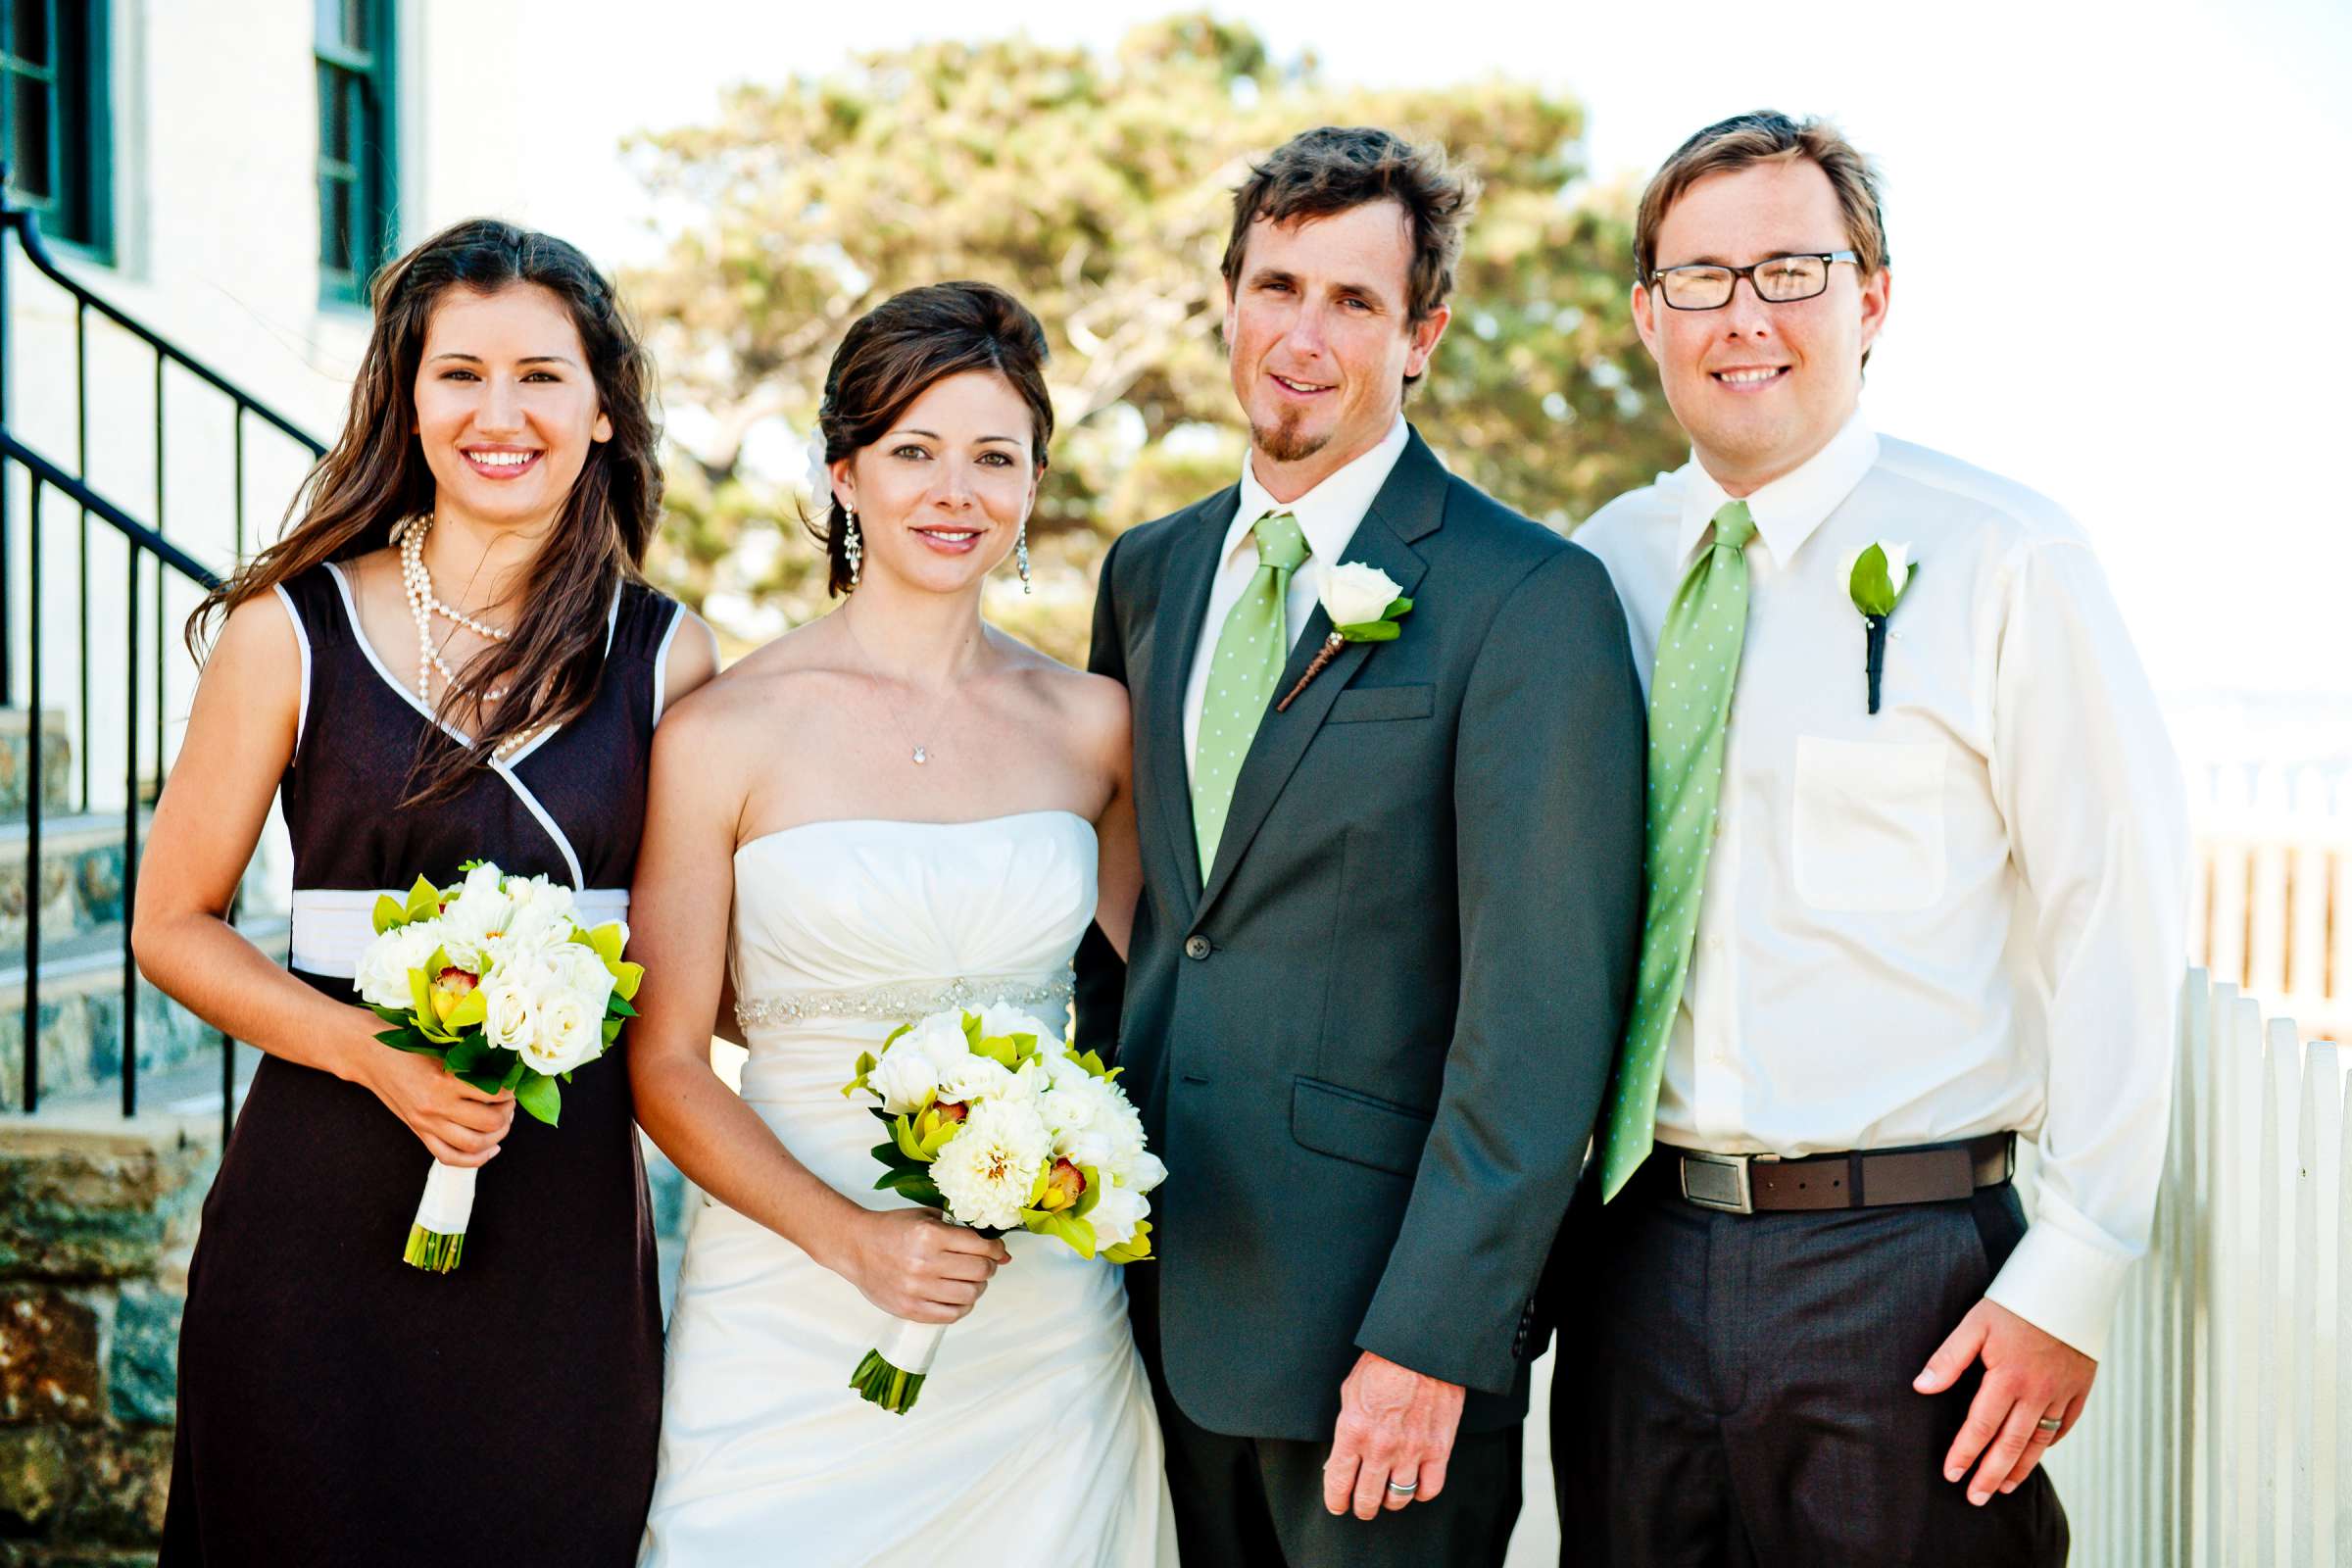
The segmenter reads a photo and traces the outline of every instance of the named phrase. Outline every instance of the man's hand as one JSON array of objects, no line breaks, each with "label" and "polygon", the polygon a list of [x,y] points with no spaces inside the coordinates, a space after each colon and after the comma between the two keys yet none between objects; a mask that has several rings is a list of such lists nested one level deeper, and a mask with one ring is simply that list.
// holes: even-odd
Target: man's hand
[{"label": "man's hand", "polygon": [[[2095,1376],[2097,1362],[1989,1299],[1983,1299],[1967,1314],[1914,1381],[1915,1391],[1931,1396],[1947,1390],[1981,1357],[1986,1373],[1943,1465],[1946,1481],[1959,1482],[1982,1452],[1985,1457],[1968,1486],[1970,1502],[1982,1506],[1998,1491],[2007,1494],[2022,1484],[2053,1444],[2065,1436],[2079,1418]],[[2046,1416],[2062,1422],[2054,1431],[2037,1425]]]},{"label": "man's hand", "polygon": [[[1425,1376],[1365,1350],[1342,1387],[1343,1408],[1336,1425],[1334,1446],[1325,1468],[1325,1504],[1335,1517],[1352,1510],[1359,1519],[1372,1520],[1378,1512],[1435,1498],[1444,1488],[1447,1460],[1456,1435],[1465,1395],[1463,1386]],[[1388,1488],[1391,1479],[1415,1490],[1400,1494]]]}]

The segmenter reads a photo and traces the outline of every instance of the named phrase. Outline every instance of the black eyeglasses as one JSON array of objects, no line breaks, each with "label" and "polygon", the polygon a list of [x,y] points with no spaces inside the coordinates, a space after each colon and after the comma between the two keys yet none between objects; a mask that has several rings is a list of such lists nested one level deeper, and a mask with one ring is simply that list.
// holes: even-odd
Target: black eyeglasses
[{"label": "black eyeglasses", "polygon": [[1859,266],[1859,258],[1851,249],[1833,252],[1774,257],[1743,268],[1700,264],[1654,270],[1647,280],[1659,286],[1667,306],[1681,311],[1704,311],[1722,308],[1730,302],[1740,277],[1745,276],[1759,299],[1769,303],[1790,303],[1825,293],[1832,264],[1844,263]]}]

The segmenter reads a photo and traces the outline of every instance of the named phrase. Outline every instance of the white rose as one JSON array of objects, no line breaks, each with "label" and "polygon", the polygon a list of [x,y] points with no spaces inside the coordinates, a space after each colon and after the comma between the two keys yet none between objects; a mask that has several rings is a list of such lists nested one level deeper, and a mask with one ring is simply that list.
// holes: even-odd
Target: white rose
[{"label": "white rose", "polygon": [[369,1005],[407,1009],[415,1003],[409,972],[422,967],[435,949],[443,945],[444,932],[439,920],[429,919],[394,928],[376,936],[363,953],[355,973],[354,988]]},{"label": "white rose", "polygon": [[1056,1132],[1054,1149],[1056,1155],[1082,1168],[1115,1171],[1112,1164],[1113,1150],[1109,1138],[1100,1128],[1078,1127]]},{"label": "white rose", "polygon": [[569,942],[574,925],[569,913],[561,909],[551,901],[515,901],[508,916],[504,937],[509,951],[527,952],[547,949]]},{"label": "white rose", "polygon": [[536,999],[527,986],[514,986],[502,975],[493,975],[482,987],[486,1009],[483,1031],[487,1043],[496,1048],[524,1052],[536,1041],[538,1030]]},{"label": "white rose", "polygon": [[929,1015],[917,1021],[889,1048],[892,1054],[906,1049],[917,1052],[945,1069],[970,1054],[969,1042],[963,1030],[961,1011],[952,1010]]},{"label": "white rose", "polygon": [[569,887],[541,874],[527,879],[516,878],[509,881],[507,895],[518,908],[527,907],[543,911],[556,919],[568,920],[573,918],[575,910],[574,894]]},{"label": "white rose", "polygon": [[1126,1244],[1134,1239],[1138,1226],[1150,1214],[1150,1204],[1141,1192],[1116,1183],[1106,1183],[1098,1193],[1088,1218],[1095,1230],[1098,1249],[1106,1249]]},{"label": "white rose", "polygon": [[[1904,591],[1914,567],[1909,558],[1910,544],[1878,540],[1873,542],[1886,556],[1889,582],[1898,599]],[[1870,545],[1848,553],[1842,559],[1841,581],[1850,582],[1854,568]]]},{"label": "white rose", "polygon": [[1167,1172],[1163,1162],[1149,1151],[1139,1149],[1130,1155],[1117,1173],[1120,1184],[1140,1193],[1147,1193],[1153,1190],[1165,1180]]},{"label": "white rose", "polygon": [[1398,595],[1399,585],[1384,571],[1361,562],[1341,564],[1328,569],[1319,592],[1322,604],[1334,627],[1357,625],[1379,620]]},{"label": "white rose", "polygon": [[1051,1137],[1033,1110],[1023,1105],[997,1099],[974,1106],[961,1127],[931,1165],[931,1174],[955,1219],[979,1228],[1012,1229],[1052,1152]]},{"label": "white rose", "polygon": [[561,991],[542,999],[534,1038],[521,1052],[525,1065],[550,1076],[573,1069],[595,1058],[604,1049],[598,1020],[592,1018],[576,997]]},{"label": "white rose", "polygon": [[938,1085],[941,1100],[968,1104],[1004,1094],[1014,1082],[1012,1072],[993,1059],[968,1054],[940,1071]]},{"label": "white rose", "polygon": [[1910,544],[1906,543],[1882,543],[1882,548],[1886,558],[1890,583],[1898,597],[1907,586],[1912,567],[1909,559]]},{"label": "white rose", "polygon": [[605,1015],[614,984],[614,977],[600,956],[584,945],[567,942],[551,950],[546,957],[567,993],[577,998],[591,1014],[600,1019]]}]

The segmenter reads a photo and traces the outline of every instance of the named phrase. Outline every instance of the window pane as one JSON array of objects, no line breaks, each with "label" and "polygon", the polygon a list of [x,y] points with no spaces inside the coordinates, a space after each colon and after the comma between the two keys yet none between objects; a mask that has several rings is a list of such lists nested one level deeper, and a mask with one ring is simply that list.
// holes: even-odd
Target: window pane
[{"label": "window pane", "polygon": [[46,83],[11,73],[7,75],[12,186],[29,201],[44,206],[57,196],[53,174],[53,132],[54,95]]},{"label": "window pane", "polygon": [[321,185],[321,262],[330,270],[349,272],[353,270],[351,187],[347,181],[328,177]]},{"label": "window pane", "polygon": [[319,153],[323,160],[348,163],[351,156],[351,127],[344,112],[346,102],[338,70],[322,64],[318,68],[319,119]]},{"label": "window pane", "polygon": [[375,47],[369,24],[370,0],[342,0],[343,38],[349,47],[364,53]]},{"label": "window pane", "polygon": [[54,64],[48,13],[53,0],[10,0],[6,8],[10,22],[6,43],[8,52],[18,60],[44,70]]}]

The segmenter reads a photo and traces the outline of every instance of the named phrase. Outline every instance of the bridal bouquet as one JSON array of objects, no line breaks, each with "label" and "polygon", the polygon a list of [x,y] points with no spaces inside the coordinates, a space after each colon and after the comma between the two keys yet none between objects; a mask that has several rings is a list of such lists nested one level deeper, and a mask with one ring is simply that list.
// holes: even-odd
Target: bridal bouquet
[{"label": "bridal bouquet", "polygon": [[[844,1096],[870,1095],[891,1136],[872,1151],[886,1169],[875,1184],[992,1237],[1016,1229],[1058,1239],[1083,1257],[1121,1265],[1151,1256],[1148,1194],[1167,1172],[1146,1148],[1140,1117],[1097,1054],[1071,1051],[1060,1030],[999,1004],[973,1011],[942,1011],[893,1031],[878,1054],[861,1054]],[[867,1400],[899,1414],[913,1406],[944,1332],[943,1326],[898,1321],[883,1344],[864,1355],[850,1384]]]},{"label": "bridal bouquet", "polygon": [[[575,920],[571,890],[545,878],[505,876],[493,862],[472,861],[464,866],[464,882],[444,890],[419,877],[404,901],[385,894],[372,914],[376,935],[358,961],[354,986],[364,1002],[392,1028],[376,1038],[398,1049],[438,1057],[450,1072],[486,1094],[512,1090],[520,1108],[552,1127],[560,1119],[560,1081],[603,1054],[631,1015],[643,968],[620,958],[628,932],[619,920],[585,929]],[[404,1253],[407,1263],[444,1274],[459,1266],[478,1172],[434,1161]]]}]

